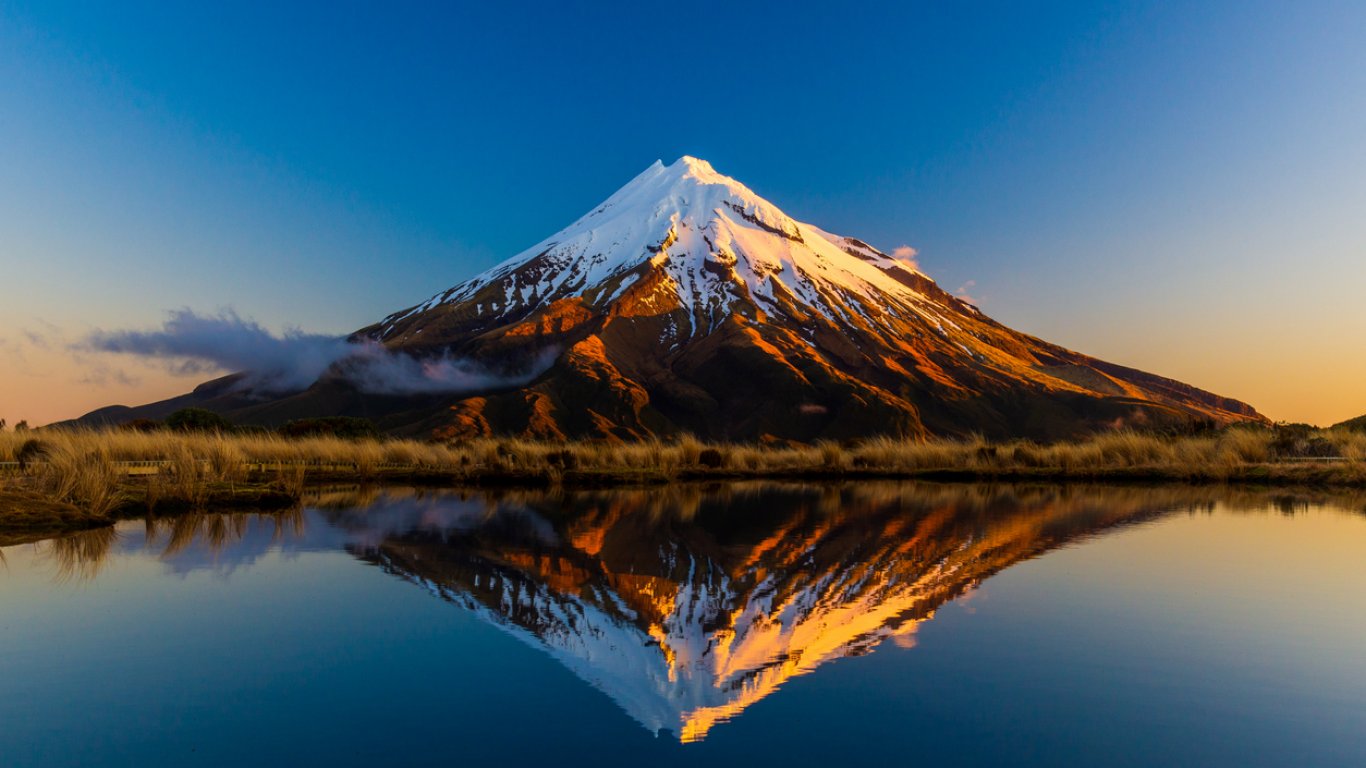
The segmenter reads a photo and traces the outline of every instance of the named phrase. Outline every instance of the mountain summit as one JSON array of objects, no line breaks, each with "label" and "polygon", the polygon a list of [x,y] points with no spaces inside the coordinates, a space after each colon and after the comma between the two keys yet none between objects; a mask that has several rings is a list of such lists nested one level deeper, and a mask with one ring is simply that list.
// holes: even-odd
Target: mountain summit
[{"label": "mountain summit", "polygon": [[[369,416],[391,431],[451,438],[490,434],[560,437],[634,438],[687,432],[711,439],[841,439],[876,434],[1059,438],[1115,426],[1177,426],[1195,421],[1263,420],[1250,406],[1178,382],[1091,358],[1004,327],[946,291],[912,265],[862,242],[799,222],[702,159],[686,156],[669,165],[656,162],[571,225],[491,269],[356,333],[352,340],[372,342],[421,361],[456,360],[488,368],[532,367],[532,373],[474,393],[402,397],[366,395],[340,375],[326,375],[306,391],[263,402],[244,399],[226,380],[162,405],[205,405],[247,422],[272,423],[292,418],[341,414]],[[104,418],[156,417],[157,408],[104,412]]]},{"label": "mountain summit", "polygon": [[668,167],[658,161],[580,220],[502,264],[411,309],[386,319],[375,336],[382,341],[401,341],[427,326],[440,306],[472,303],[476,318],[489,323],[513,321],[560,301],[577,300],[584,307],[605,308],[622,299],[647,304],[626,316],[668,315],[673,322],[659,341],[670,348],[707,335],[736,316],[753,323],[768,323],[780,317],[810,330],[816,316],[835,327],[856,322],[877,330],[873,317],[891,309],[894,313],[938,315],[914,286],[912,270],[863,244],[836,237],[794,220],[738,182],[716,172],[708,162],[687,155]]},{"label": "mountain summit", "polygon": [[1249,406],[1180,383],[1086,357],[1006,328],[945,291],[914,267],[864,243],[799,222],[702,159],[685,156],[667,167],[658,161],[573,224],[492,269],[359,332],[392,348],[423,356],[453,351],[481,359],[524,357],[546,347],[564,350],[552,368],[529,386],[509,392],[461,399],[431,424],[440,434],[454,436],[506,432],[547,437],[592,435],[630,437],[686,431],[714,438],[842,438],[878,433],[1061,437],[1085,432],[1102,425],[1259,418]]}]

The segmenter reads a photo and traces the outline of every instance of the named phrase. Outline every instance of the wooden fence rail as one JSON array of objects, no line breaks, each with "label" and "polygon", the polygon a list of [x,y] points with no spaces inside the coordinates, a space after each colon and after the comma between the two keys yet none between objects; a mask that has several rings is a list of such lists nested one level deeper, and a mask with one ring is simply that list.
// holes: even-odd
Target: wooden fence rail
[{"label": "wooden fence rail", "polygon": [[[242,468],[249,472],[263,472],[301,468],[314,471],[355,471],[363,466],[355,462],[328,462],[309,460],[305,461],[249,461],[241,463]],[[138,461],[118,461],[110,462],[112,466],[125,470],[129,476],[135,476],[159,474],[174,464],[168,460],[142,460]],[[405,463],[377,462],[362,465],[367,469],[384,471],[423,470],[446,471],[454,468],[447,465],[418,465]],[[0,472],[19,473],[25,468],[18,462],[0,462]],[[31,461],[26,464],[31,469],[45,466],[47,462]],[[198,463],[203,467],[209,466],[210,461],[202,460]]]}]

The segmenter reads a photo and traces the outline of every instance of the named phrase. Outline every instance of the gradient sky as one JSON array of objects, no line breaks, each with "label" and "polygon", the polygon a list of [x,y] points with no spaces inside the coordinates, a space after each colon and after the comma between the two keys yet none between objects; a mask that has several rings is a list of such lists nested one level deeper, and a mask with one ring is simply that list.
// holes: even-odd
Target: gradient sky
[{"label": "gradient sky", "polygon": [[71,349],[90,330],[159,326],[167,310],[232,308],[273,328],[344,334],[447,288],[570,223],[655,160],[700,155],[801,220],[890,249],[906,243],[947,290],[968,292],[995,319],[1053,342],[1249,401],[1272,418],[1328,424],[1366,412],[1366,5],[1360,2],[731,4],[417,4],[156,3],[0,2],[0,417],[44,423],[114,402],[137,404],[184,391],[198,381],[143,362]]}]

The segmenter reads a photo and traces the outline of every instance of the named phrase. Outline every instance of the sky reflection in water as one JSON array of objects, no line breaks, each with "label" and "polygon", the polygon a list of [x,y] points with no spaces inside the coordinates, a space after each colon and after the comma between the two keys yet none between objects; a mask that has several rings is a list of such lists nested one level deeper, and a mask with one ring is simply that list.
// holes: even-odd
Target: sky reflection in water
[{"label": "sky reflection in water", "polygon": [[359,763],[442,764],[498,759],[508,764],[764,763],[827,764],[869,760],[1033,764],[1359,764],[1366,756],[1366,657],[1361,545],[1366,542],[1366,497],[1317,498],[1212,489],[1040,488],[875,484],[835,487],[759,484],[585,493],[429,493],[343,489],[321,494],[303,511],[279,516],[209,515],[142,523],[3,550],[7,568],[0,577],[0,746],[9,765]]}]

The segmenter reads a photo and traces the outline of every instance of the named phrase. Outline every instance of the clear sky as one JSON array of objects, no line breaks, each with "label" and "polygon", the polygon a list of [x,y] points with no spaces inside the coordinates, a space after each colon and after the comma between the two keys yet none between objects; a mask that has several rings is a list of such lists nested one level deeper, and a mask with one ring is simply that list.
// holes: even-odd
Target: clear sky
[{"label": "clear sky", "polygon": [[1366,412],[1366,3],[1355,2],[1059,3],[593,3],[283,4],[0,2],[0,417],[43,423],[115,402],[134,404],[182,392],[202,378],[69,347],[92,330],[155,327],[170,309],[234,310],[271,328],[345,334],[454,284],[568,224],[656,159],[699,155],[801,220],[887,248],[915,246],[922,267],[950,291],[965,291],[1001,322],[1066,346],[1249,401],[1272,418],[1330,423]]}]

